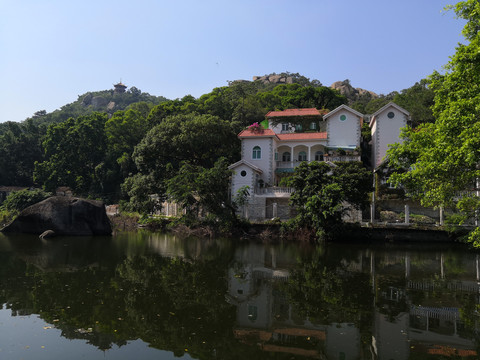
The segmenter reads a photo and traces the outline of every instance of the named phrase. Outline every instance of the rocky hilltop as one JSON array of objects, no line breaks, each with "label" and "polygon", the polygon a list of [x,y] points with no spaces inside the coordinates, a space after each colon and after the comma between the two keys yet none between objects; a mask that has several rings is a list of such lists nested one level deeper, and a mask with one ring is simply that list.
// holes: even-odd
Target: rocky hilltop
[{"label": "rocky hilltop", "polygon": [[294,83],[294,79],[293,76],[282,76],[281,74],[277,75],[278,74],[274,74],[270,75],[258,76],[253,76],[253,81],[259,81],[265,84],[290,84]]},{"label": "rocky hilltop", "polygon": [[372,99],[380,97],[375,93],[371,91],[360,88],[356,88],[351,85],[349,80],[345,80],[343,81],[337,81],[331,84],[330,88],[337,90],[349,100],[349,102],[353,102],[366,97]]},{"label": "rocky hilltop", "polygon": [[[306,86],[321,86],[322,84],[317,80],[311,80],[296,73],[283,73],[279,74],[273,73],[272,74],[260,76],[253,76],[252,80],[261,82],[265,85],[269,85],[274,86],[284,84],[290,84],[297,83]],[[349,104],[350,104],[361,99],[375,99],[379,97],[376,93],[362,88],[354,88],[351,84],[349,79],[341,81],[337,81],[330,85],[329,87],[338,91],[347,98]]]}]

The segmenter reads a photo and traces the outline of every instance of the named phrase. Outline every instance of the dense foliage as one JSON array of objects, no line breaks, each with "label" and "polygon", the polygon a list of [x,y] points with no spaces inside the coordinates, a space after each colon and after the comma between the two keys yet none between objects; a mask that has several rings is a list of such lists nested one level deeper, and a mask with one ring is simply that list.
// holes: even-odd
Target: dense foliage
[{"label": "dense foliage", "polygon": [[365,169],[362,163],[351,162],[330,164],[322,162],[314,162],[310,163],[302,162],[295,170],[294,174],[290,177],[285,179],[286,184],[296,189],[290,199],[291,204],[297,209],[297,215],[289,224],[295,228],[306,228],[315,232],[317,237],[323,239],[334,236],[341,230],[342,216],[348,211],[347,204],[354,209],[364,209],[368,203],[368,194],[372,189],[371,173]]},{"label": "dense foliage", "polygon": [[17,213],[31,205],[39,202],[51,196],[51,193],[48,193],[40,189],[30,190],[26,189],[22,190],[13,192],[7,196],[6,200],[2,203],[1,208],[13,213]]},{"label": "dense foliage", "polygon": [[[391,164],[400,170],[410,171],[398,171],[391,179],[404,186],[425,205],[430,206],[458,208],[467,218],[477,216],[480,209],[480,199],[473,190],[479,189],[480,167],[480,107],[480,34],[477,27],[480,22],[480,2],[473,0],[460,2],[452,8],[460,18],[467,20],[463,33],[467,41],[467,44],[459,44],[454,55],[446,66],[444,75],[434,71],[430,78],[430,86],[435,94],[433,112],[436,121],[411,130],[405,130],[403,134],[404,143],[393,147],[388,154]],[[471,240],[480,246],[480,230],[471,234]]]}]

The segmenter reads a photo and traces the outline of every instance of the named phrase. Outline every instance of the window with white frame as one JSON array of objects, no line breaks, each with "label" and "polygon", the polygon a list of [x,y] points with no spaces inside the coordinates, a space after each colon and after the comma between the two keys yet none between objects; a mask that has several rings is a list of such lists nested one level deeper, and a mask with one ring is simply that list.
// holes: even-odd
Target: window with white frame
[{"label": "window with white frame", "polygon": [[284,152],[282,155],[282,161],[286,162],[287,161],[291,161],[291,156],[290,152]]},{"label": "window with white frame", "polygon": [[261,148],[259,146],[255,146],[253,149],[252,154],[252,159],[261,159]]},{"label": "window with white frame", "polygon": [[302,151],[300,153],[299,151],[298,157],[298,161],[305,161],[307,160],[307,156],[306,152]]}]

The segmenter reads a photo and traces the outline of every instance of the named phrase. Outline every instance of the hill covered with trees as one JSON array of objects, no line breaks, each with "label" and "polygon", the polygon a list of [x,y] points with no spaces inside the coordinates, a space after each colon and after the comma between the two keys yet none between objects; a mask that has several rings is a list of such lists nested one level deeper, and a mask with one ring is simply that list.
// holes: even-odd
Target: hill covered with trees
[{"label": "hill covered with trees", "polygon": [[[245,127],[255,122],[262,122],[267,111],[294,108],[314,108],[331,110],[343,104],[348,104],[362,113],[372,113],[389,101],[394,101],[411,112],[418,123],[433,121],[430,108],[433,97],[427,81],[423,80],[408,89],[386,95],[377,95],[367,91],[353,91],[354,96],[323,85],[317,80],[311,80],[299,74],[281,73],[258,77],[253,81],[236,80],[197,98],[187,95],[180,99],[169,100],[142,92],[134,87],[122,93],[108,90],[83,94],[76,101],[50,113],[41,110],[21,123],[9,122],[0,125],[0,186],[36,186],[52,192],[59,186],[69,186],[76,195],[101,199],[109,203],[122,201],[124,208],[147,212],[155,206],[149,194],[158,194],[160,198],[170,197],[193,209],[198,209],[197,201],[203,201],[202,207],[209,208],[211,213],[227,211],[219,205],[228,203],[228,190],[219,197],[210,197],[213,188],[228,189],[227,165],[240,159],[240,143],[236,136]],[[193,189],[202,190],[202,194],[186,194]],[[185,185],[184,189],[177,186],[180,182]]]}]

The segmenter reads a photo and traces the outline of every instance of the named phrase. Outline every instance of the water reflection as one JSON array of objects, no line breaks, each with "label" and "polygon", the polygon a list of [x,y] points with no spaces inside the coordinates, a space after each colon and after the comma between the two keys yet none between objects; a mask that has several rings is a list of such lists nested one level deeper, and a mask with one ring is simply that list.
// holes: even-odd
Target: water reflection
[{"label": "water reflection", "polygon": [[141,232],[137,234],[121,234],[113,238],[61,238],[45,242],[32,237],[0,237],[0,302],[12,316],[37,314],[52,327],[61,330],[62,338],[79,339],[100,350],[127,349],[133,340],[142,339],[144,356],[151,348],[168,351],[171,355],[207,359],[259,359],[270,357],[277,359],[432,359],[440,357],[478,358],[478,320],[480,268],[478,255],[463,248],[430,246],[423,248],[391,245],[369,246],[342,244],[316,248],[291,244],[267,245],[218,239],[184,239],[166,235]]}]

